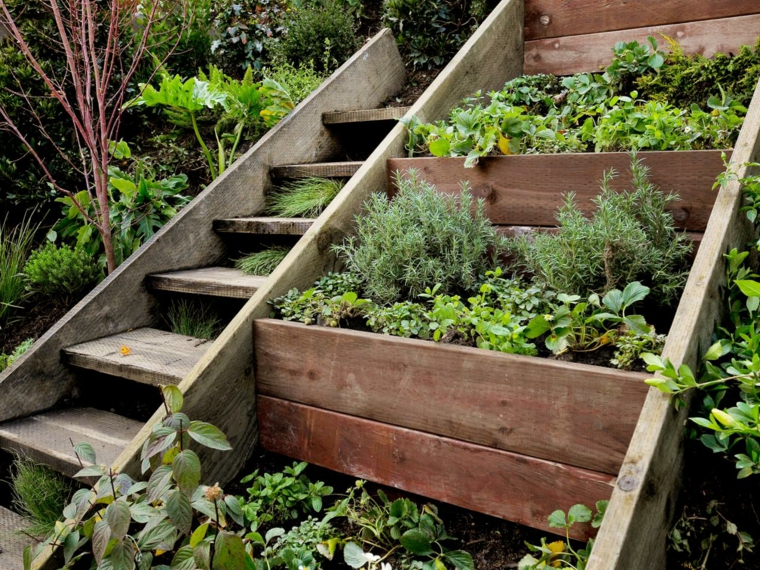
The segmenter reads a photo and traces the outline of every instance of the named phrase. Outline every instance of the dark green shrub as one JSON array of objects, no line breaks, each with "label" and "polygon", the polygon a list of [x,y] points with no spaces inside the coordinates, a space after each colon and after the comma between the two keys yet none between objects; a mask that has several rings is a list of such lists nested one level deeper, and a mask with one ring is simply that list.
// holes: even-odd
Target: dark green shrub
[{"label": "dark green shrub", "polygon": [[287,29],[287,14],[289,3],[285,0],[225,0],[220,2],[213,25],[218,36],[211,45],[211,51],[217,64],[229,75],[239,75],[240,70],[244,71],[249,67],[260,70],[269,58],[271,45],[278,40]]},{"label": "dark green shrub", "polygon": [[316,2],[292,11],[287,33],[278,43],[271,43],[278,58],[286,60],[297,66],[312,63],[318,72],[331,72],[352,56],[361,43],[355,29],[355,19],[337,0],[326,0],[322,2]]},{"label": "dark green shrub", "polygon": [[495,4],[489,0],[478,0],[471,2],[464,0],[385,0],[383,4],[383,20],[393,31],[403,55],[415,68],[440,66],[460,48]]},{"label": "dark green shrub", "polygon": [[665,210],[669,204],[679,199],[676,194],[664,194],[648,181],[648,170],[635,156],[632,160],[633,190],[619,193],[609,187],[616,172],[610,171],[604,174],[601,194],[593,200],[597,208],[591,219],[585,217],[570,194],[557,215],[559,230],[556,234],[541,233],[530,238],[523,236],[509,241],[509,247],[516,259],[515,265],[533,275],[536,283],[565,293],[585,296],[592,292],[602,294],[637,280],[649,287],[660,305],[665,306],[676,302],[686,281],[691,243],[685,234],[676,230],[672,216]]},{"label": "dark green shrub", "polygon": [[94,284],[100,279],[101,272],[93,257],[82,248],[73,249],[69,246],[65,245],[58,247],[54,244],[50,243],[32,254],[24,269],[30,288],[34,291],[46,297],[59,300],[68,301],[87,291]]},{"label": "dark green shrub", "polygon": [[473,290],[483,274],[492,267],[494,258],[500,249],[501,242],[494,227],[485,215],[483,200],[474,201],[465,185],[460,196],[451,196],[440,193],[430,184],[421,179],[416,171],[411,170],[406,174],[398,176],[398,192],[393,200],[382,194],[373,194],[365,205],[365,212],[356,219],[357,237],[348,239],[344,244],[335,248],[345,261],[348,270],[363,279],[363,293],[378,303],[390,303],[413,298],[439,283],[441,293]]}]

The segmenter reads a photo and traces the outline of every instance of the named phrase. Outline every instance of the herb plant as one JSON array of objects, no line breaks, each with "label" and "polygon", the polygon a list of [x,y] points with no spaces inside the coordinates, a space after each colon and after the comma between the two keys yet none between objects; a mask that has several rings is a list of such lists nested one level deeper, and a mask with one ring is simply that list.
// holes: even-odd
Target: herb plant
[{"label": "herb plant", "polygon": [[648,181],[648,169],[635,156],[631,161],[632,191],[618,192],[610,188],[615,172],[610,170],[604,174],[601,185],[601,192],[593,201],[596,207],[591,219],[587,218],[578,207],[572,194],[567,195],[565,203],[557,215],[559,230],[557,234],[541,233],[531,237],[520,237],[509,240],[509,247],[515,258],[515,266],[533,275],[534,281],[557,291],[584,296],[592,292],[602,294],[637,280],[649,286],[662,305],[670,305],[677,301],[685,284],[691,244],[685,234],[676,230],[672,216],[666,209],[672,203],[678,199],[677,195],[663,193]]},{"label": "herb plant", "polygon": [[411,169],[407,174],[397,176],[398,193],[392,201],[385,195],[375,194],[367,201],[364,213],[356,218],[356,238],[349,238],[334,250],[340,255],[349,271],[362,278],[364,293],[378,303],[383,303],[413,299],[427,288],[439,284],[442,292],[452,292],[474,289],[480,276],[493,267],[495,255],[501,250],[501,240],[485,214],[483,200],[473,200],[465,186],[460,196],[447,196],[440,193]]}]

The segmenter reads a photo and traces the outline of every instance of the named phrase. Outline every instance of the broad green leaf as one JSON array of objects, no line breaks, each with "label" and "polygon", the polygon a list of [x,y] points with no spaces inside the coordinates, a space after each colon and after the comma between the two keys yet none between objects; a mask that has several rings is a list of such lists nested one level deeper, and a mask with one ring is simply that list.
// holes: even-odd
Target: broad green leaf
[{"label": "broad green leaf", "polygon": [[445,552],[443,556],[446,561],[451,563],[457,570],[474,570],[474,563],[471,555],[467,552],[460,550]]},{"label": "broad green leaf", "polygon": [[174,489],[167,495],[166,506],[166,510],[170,519],[177,529],[183,534],[188,534],[191,529],[193,512],[189,497],[178,489]]},{"label": "broad green leaf", "polygon": [[711,346],[704,355],[702,359],[709,361],[716,360],[720,358],[725,355],[723,348],[724,348],[725,344],[723,341],[718,341]]},{"label": "broad green leaf", "polygon": [[568,516],[568,520],[572,519],[574,522],[578,522],[583,523],[590,521],[592,517],[592,513],[591,509],[586,506],[582,504],[576,504],[569,509]]},{"label": "broad green leaf", "polygon": [[183,405],[183,397],[182,393],[176,385],[172,385],[161,386],[162,393],[170,412],[173,414],[180,412]]},{"label": "broad green leaf", "polygon": [[187,449],[177,455],[174,459],[172,466],[173,479],[184,493],[191,496],[200,483],[201,477],[201,463],[196,453],[191,450]]},{"label": "broad green leaf", "polygon": [[549,525],[553,528],[565,528],[567,525],[567,523],[564,511],[560,510],[556,510],[550,514],[548,518]]},{"label": "broad green leaf", "polygon": [[353,542],[348,542],[344,547],[343,554],[345,563],[352,568],[356,569],[360,568],[369,561],[368,560],[362,548]]},{"label": "broad green leaf", "polygon": [[193,547],[189,545],[185,545],[178,550],[177,551],[172,559],[171,570],[195,570],[196,566],[193,553]]},{"label": "broad green leaf", "polygon": [[94,464],[96,463],[96,455],[93,448],[89,443],[85,442],[78,442],[74,447],[74,451],[77,456],[84,461]]},{"label": "broad green leaf", "polygon": [[267,544],[274,538],[281,536],[285,534],[285,529],[277,527],[271,529],[267,532],[265,536],[265,540]]},{"label": "broad green leaf", "polygon": [[101,477],[104,473],[104,467],[99,465],[92,465],[82,469],[75,474],[74,477],[77,478],[92,477],[96,476]]},{"label": "broad green leaf", "polygon": [[106,550],[106,548],[111,537],[111,530],[108,523],[104,518],[95,523],[92,539],[92,549],[95,559],[98,563],[102,560]]},{"label": "broad green leaf", "polygon": [[551,323],[546,319],[545,315],[536,315],[529,323],[525,331],[526,338],[532,339],[536,338],[548,332],[551,328]]},{"label": "broad green leaf", "polygon": [[171,486],[172,466],[162,465],[153,472],[148,482],[147,492],[147,501],[151,503],[163,498],[164,496],[169,490]]},{"label": "broad green leaf", "polygon": [[205,538],[207,531],[209,527],[209,522],[199,526],[192,534],[190,540],[190,546],[194,548],[196,546]]},{"label": "broad green leaf", "polygon": [[450,151],[450,144],[448,140],[444,138],[439,138],[429,143],[429,149],[433,156],[440,157],[445,157],[449,155]]},{"label": "broad green leaf", "polygon": [[126,541],[120,538],[113,546],[107,558],[108,561],[112,570],[134,570],[134,549],[131,541]]},{"label": "broad green leaf", "polygon": [[760,282],[755,281],[751,280],[738,280],[734,282],[746,296],[751,297],[755,297],[760,296]]},{"label": "broad green leaf", "polygon": [[113,537],[120,541],[127,534],[131,520],[131,512],[128,504],[122,500],[117,500],[112,503],[106,508],[105,517],[107,521]]},{"label": "broad green leaf", "polygon": [[622,298],[624,307],[629,307],[634,303],[644,299],[650,291],[650,288],[643,285],[639,282],[632,282],[627,285],[623,291]]},{"label": "broad green leaf", "polygon": [[199,421],[192,421],[188,430],[189,436],[202,445],[213,449],[224,450],[224,451],[232,449],[223,432],[214,426],[208,423]]},{"label": "broad green leaf", "polygon": [[223,531],[218,536],[216,540],[216,547],[212,570],[240,570],[245,567],[246,552],[242,537]]},{"label": "broad green leaf", "polygon": [[400,541],[406,550],[415,555],[422,556],[428,555],[433,553],[431,546],[431,541],[428,534],[418,529],[410,529],[401,536]]}]

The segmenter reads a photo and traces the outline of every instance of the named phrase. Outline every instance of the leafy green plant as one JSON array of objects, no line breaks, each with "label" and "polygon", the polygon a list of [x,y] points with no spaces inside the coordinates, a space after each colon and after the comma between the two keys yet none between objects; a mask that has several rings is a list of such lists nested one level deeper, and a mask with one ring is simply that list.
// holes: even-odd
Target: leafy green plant
[{"label": "leafy green plant", "polygon": [[554,511],[548,518],[550,527],[565,530],[565,540],[548,543],[543,537],[540,545],[525,544],[533,554],[528,554],[522,558],[518,565],[519,570],[538,570],[552,568],[564,568],[576,570],[585,570],[594,542],[591,538],[583,549],[574,549],[569,537],[569,530],[575,525],[581,523],[590,523],[593,528],[600,528],[609,501],[597,501],[595,515],[586,505],[578,504],[571,507],[567,513],[561,510]]},{"label": "leafy green plant", "polygon": [[557,214],[559,230],[556,234],[540,233],[530,238],[520,237],[509,240],[509,247],[515,258],[514,266],[534,275],[534,281],[557,291],[584,296],[592,292],[603,294],[619,286],[638,280],[650,288],[660,303],[666,306],[676,302],[685,283],[691,245],[685,234],[677,231],[672,217],[666,208],[678,199],[677,195],[663,193],[649,182],[647,169],[639,159],[632,157],[631,168],[633,190],[618,193],[610,187],[615,171],[605,172],[601,184],[601,192],[593,201],[596,207],[591,219],[587,218],[576,204],[572,194],[567,195],[565,204]]},{"label": "leafy green plant", "polygon": [[23,218],[21,223],[12,227],[7,217],[0,226],[0,327],[8,324],[22,305],[29,293],[26,286],[23,270],[33,249],[34,238],[39,226],[33,223],[31,216]]},{"label": "leafy green plant", "polygon": [[172,333],[196,338],[212,340],[218,336],[221,324],[219,317],[207,304],[197,303],[185,299],[178,301],[174,300],[169,307],[167,314],[167,320]]},{"label": "leafy green plant", "polygon": [[642,355],[646,353],[661,354],[665,344],[666,339],[666,335],[658,334],[652,329],[648,332],[643,334],[632,330],[629,330],[616,336],[615,342],[616,350],[613,359],[609,362],[619,368],[630,370],[642,360]]},{"label": "leafy green plant", "polygon": [[493,5],[493,2],[468,2],[460,0],[383,0],[383,21],[393,32],[403,56],[415,68],[429,68],[442,65],[461,47]]},{"label": "leafy green plant", "polygon": [[344,541],[343,552],[345,562],[352,568],[376,568],[378,564],[399,549],[415,559],[407,564],[409,569],[434,570],[445,568],[448,563],[458,570],[475,570],[471,555],[463,550],[450,550],[443,543],[455,539],[446,533],[444,524],[438,515],[438,509],[433,504],[425,504],[421,508],[409,499],[403,498],[392,501],[379,489],[377,500],[367,492],[362,481],[358,481],[345,498],[338,502],[324,519],[331,520],[335,517],[346,517],[349,523],[358,531],[355,537],[366,547],[381,550],[380,555],[364,551],[360,545],[350,540]]},{"label": "leafy green plant", "polygon": [[[231,496],[225,496],[217,485],[209,487],[201,485],[201,465],[199,457],[190,447],[192,442],[216,450],[229,450],[230,446],[222,432],[208,423],[191,420],[181,412],[184,397],[176,386],[161,387],[167,414],[153,429],[142,450],[142,471],[153,470],[148,482],[137,482],[124,473],[117,473],[105,465],[98,465],[92,446],[80,442],[73,448],[80,461],[88,464],[76,474],[77,478],[97,481],[94,487],[79,489],[63,512],[65,521],[56,523],[53,533],[38,547],[36,557],[48,544],[62,545],[65,568],[75,564],[94,565],[121,570],[136,568],[150,568],[153,563],[175,565],[191,559],[201,570],[240,570],[240,561],[252,558],[252,547],[246,545],[242,536],[230,530],[233,525],[244,523],[239,501]],[[35,557],[29,545],[24,552],[24,569],[29,570]]]},{"label": "leafy green plant", "polygon": [[253,275],[266,276],[271,274],[287,255],[291,248],[286,246],[271,246],[260,251],[246,256],[236,260],[235,267],[240,270],[249,275]]},{"label": "leafy green plant", "polygon": [[10,354],[0,354],[0,373],[9,367],[28,350],[32,347],[35,339],[33,338],[28,338],[16,346]]},{"label": "leafy green plant", "polygon": [[65,245],[59,246],[49,243],[31,254],[24,268],[24,272],[31,290],[44,296],[58,301],[66,305],[81,294],[85,292],[102,277],[102,273],[95,260],[89,253],[82,248],[75,248]]},{"label": "leafy green plant", "polygon": [[[113,246],[117,264],[121,263],[131,255],[182,208],[191,199],[181,194],[188,186],[185,174],[158,179],[154,171],[140,158],[132,159],[131,150],[123,140],[110,146],[113,157],[129,166],[126,171],[114,165],[109,166],[109,178],[108,195],[113,236]],[[82,248],[93,256],[100,254],[99,263],[105,267],[105,256],[101,234],[87,220],[71,198],[62,197],[55,200],[63,205],[63,217],[54,227],[48,238],[57,239],[58,235],[67,240],[75,240],[77,248]],[[76,202],[86,211],[91,219],[96,207],[85,190],[75,194]]]},{"label": "leafy green plant", "polygon": [[287,61],[279,61],[273,63],[271,67],[267,67],[261,72],[264,76],[279,84],[289,93],[293,103],[297,105],[321,85],[325,78],[325,74],[317,71],[313,62],[302,63],[297,66]]},{"label": "leafy green plant", "polygon": [[619,83],[628,78],[635,78],[649,72],[658,72],[664,64],[666,55],[658,49],[658,42],[650,35],[647,39],[648,44],[640,44],[636,41],[630,42],[618,42],[613,48],[613,58],[605,73],[607,79],[614,83]]},{"label": "leafy green plant", "polygon": [[303,472],[309,464],[301,462],[285,468],[283,472],[271,474],[267,473],[259,475],[258,470],[242,479],[242,483],[254,482],[248,490],[248,499],[242,503],[242,512],[252,531],[256,531],[262,524],[271,521],[279,522],[298,518],[299,514],[310,514],[322,512],[323,498],[332,494],[333,488],[320,481],[312,483]]},{"label": "leafy green plant", "polygon": [[13,495],[13,504],[29,524],[26,532],[35,537],[44,538],[54,530],[57,521],[61,518],[61,514],[68,501],[72,491],[71,483],[53,469],[36,463],[26,458],[16,457],[11,467],[11,475],[10,479]]},{"label": "leafy green plant", "polygon": [[287,25],[288,29],[287,33],[279,42],[271,45],[276,55],[274,60],[285,60],[295,65],[312,64],[318,72],[330,72],[336,69],[352,56],[358,47],[359,40],[355,30],[355,18],[350,12],[345,10],[338,0],[321,0],[304,4],[291,11]]},{"label": "leafy green plant", "polygon": [[356,238],[350,238],[334,249],[344,261],[349,271],[362,278],[364,293],[379,304],[412,299],[428,288],[440,283],[442,292],[451,292],[474,289],[480,276],[492,267],[495,257],[501,249],[501,240],[485,214],[483,200],[474,201],[465,185],[460,196],[448,196],[440,193],[430,184],[424,181],[416,171],[410,170],[407,174],[397,176],[398,192],[392,201],[382,194],[372,195],[365,205],[365,212],[356,218]]},{"label": "leafy green plant", "polygon": [[337,195],[344,186],[344,182],[337,180],[313,177],[293,181],[276,188],[268,197],[268,203],[267,212],[274,216],[287,218],[292,217],[298,217],[313,218],[318,216]]}]

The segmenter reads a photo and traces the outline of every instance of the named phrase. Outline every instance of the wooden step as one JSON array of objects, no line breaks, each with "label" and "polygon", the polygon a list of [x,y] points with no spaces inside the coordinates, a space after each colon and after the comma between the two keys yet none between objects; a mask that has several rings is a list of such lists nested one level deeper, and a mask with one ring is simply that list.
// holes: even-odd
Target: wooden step
[{"label": "wooden step", "polygon": [[30,525],[27,521],[18,514],[5,508],[0,505],[0,570],[18,570],[23,568],[23,551],[26,546],[31,544],[33,547],[38,543],[28,536],[21,533]]},{"label": "wooden step", "polygon": [[204,268],[163,273],[149,275],[147,279],[148,286],[154,289],[160,290],[202,295],[248,299],[263,285],[267,277],[248,275],[238,269],[222,267],[210,267]]},{"label": "wooden step", "polygon": [[268,235],[303,235],[311,226],[315,220],[310,218],[285,218],[263,217],[250,217],[246,218],[235,218],[214,220],[213,226],[215,231],[223,233],[234,233]]},{"label": "wooden step", "polygon": [[386,108],[346,111],[323,113],[323,124],[328,125],[382,121],[396,120],[402,117],[409,111],[410,107],[390,107]]},{"label": "wooden step", "polygon": [[360,161],[347,161],[345,162],[338,162],[286,165],[276,166],[271,169],[270,173],[272,177],[283,179],[292,179],[313,177],[330,178],[347,178],[353,176],[364,163]]},{"label": "wooden step", "polygon": [[106,411],[90,408],[76,408],[48,412],[0,424],[0,448],[28,457],[33,460],[50,466],[68,476],[72,476],[82,468],[74,452],[72,443],[87,442],[94,448],[98,464],[110,465],[137,434],[143,426],[143,422],[136,421]]},{"label": "wooden step", "polygon": [[141,328],[65,348],[63,352],[67,361],[72,365],[152,385],[167,384],[177,384],[187,375],[206,352],[213,342],[150,328]]}]

